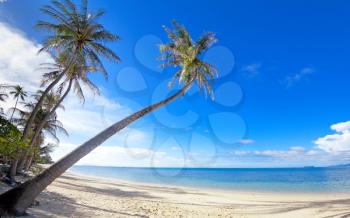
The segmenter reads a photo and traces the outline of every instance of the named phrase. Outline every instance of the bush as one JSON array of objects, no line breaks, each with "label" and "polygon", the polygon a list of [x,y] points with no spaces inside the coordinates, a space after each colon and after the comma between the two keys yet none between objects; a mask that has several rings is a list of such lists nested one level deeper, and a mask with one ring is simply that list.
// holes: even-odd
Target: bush
[{"label": "bush", "polygon": [[22,144],[21,137],[22,133],[18,130],[19,129],[3,117],[0,116],[0,156],[2,156],[6,157],[10,159],[16,158],[19,152],[17,152],[21,149],[25,148],[25,146],[23,142]]}]

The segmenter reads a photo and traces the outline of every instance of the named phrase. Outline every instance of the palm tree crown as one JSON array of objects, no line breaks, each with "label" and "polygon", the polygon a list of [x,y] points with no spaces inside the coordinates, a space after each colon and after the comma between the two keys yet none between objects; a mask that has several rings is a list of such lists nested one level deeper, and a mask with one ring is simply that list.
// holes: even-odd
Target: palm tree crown
[{"label": "palm tree crown", "polygon": [[[160,45],[160,50],[162,54],[161,59],[164,60],[162,67],[172,66],[175,67],[180,67],[180,70],[175,73],[174,78],[180,82],[178,83],[188,83],[194,81],[198,84],[200,90],[204,90],[205,94],[210,94],[213,98],[212,87],[212,83],[217,73],[217,69],[213,66],[201,60],[200,55],[207,51],[217,40],[214,33],[210,32],[203,34],[195,43],[192,39],[186,28],[178,23],[174,19],[173,23],[174,29],[170,29],[167,27],[163,27],[167,34],[170,42],[166,44]],[[172,85],[174,80],[169,84]]]},{"label": "palm tree crown", "polygon": [[42,84],[43,86],[55,80],[63,70],[69,67],[69,69],[65,74],[65,77],[58,89],[58,91],[60,94],[68,82],[73,81],[74,85],[74,90],[80,99],[84,102],[85,100],[84,94],[82,89],[81,84],[82,83],[92,90],[96,94],[100,94],[98,87],[88,78],[88,73],[103,73],[103,69],[101,69],[96,66],[87,66],[82,62],[77,62],[73,63],[70,67],[68,66],[70,63],[69,59],[65,54],[60,54],[59,57],[55,58],[55,63],[44,64],[42,68],[50,71],[44,74],[43,77]]},{"label": "palm tree crown", "polygon": [[71,0],[52,0],[52,5],[44,6],[41,11],[52,18],[55,22],[39,21],[37,26],[42,29],[47,30],[52,33],[52,34],[47,37],[43,44],[43,48],[39,51],[50,51],[56,53],[66,53],[72,56],[71,59],[73,62],[78,61],[87,63],[92,66],[99,66],[107,77],[106,71],[99,57],[99,55],[111,60],[120,61],[120,58],[110,49],[103,44],[106,42],[113,42],[119,40],[119,37],[107,31],[104,26],[97,22],[97,19],[104,15],[104,11],[100,10],[95,13],[88,11],[87,0],[82,0],[81,8],[79,10]]},{"label": "palm tree crown", "polygon": [[8,85],[0,84],[0,101],[5,101],[5,100],[8,96],[4,91],[5,88],[6,90],[7,86]]},{"label": "palm tree crown", "polygon": [[17,85],[13,87],[12,86],[13,90],[9,92],[12,96],[13,94],[13,98],[16,99],[15,105],[13,109],[13,111],[11,115],[10,120],[12,120],[14,113],[17,108],[17,105],[20,98],[23,102],[26,96],[27,98],[27,93],[22,86],[18,85]]},{"label": "palm tree crown", "polygon": [[[25,141],[29,130],[46,94],[53,89],[56,85],[75,63],[84,63],[84,65],[92,66],[99,69],[105,76],[107,79],[107,73],[100,59],[100,56],[112,60],[119,62],[120,60],[118,56],[110,49],[103,44],[107,42],[113,42],[119,40],[119,37],[107,31],[102,24],[97,22],[100,17],[104,15],[104,12],[100,10],[95,13],[88,11],[88,0],[82,0],[81,7],[79,8],[70,0],[52,0],[50,5],[46,5],[41,9],[43,13],[49,16],[52,20],[52,22],[46,21],[39,21],[36,26],[47,31],[50,33],[50,34],[43,43],[43,48],[39,51],[45,51],[49,52],[54,56],[59,57],[61,53],[68,57],[69,63],[46,88],[31,115],[23,132],[22,140]],[[62,99],[67,95],[63,95]],[[57,104],[61,104],[60,100]]]},{"label": "palm tree crown", "polygon": [[14,99],[17,99],[18,98],[22,100],[23,102],[26,96],[27,98],[27,93],[22,86],[18,85],[17,85],[13,87],[13,91],[8,92],[12,95],[13,95]]}]

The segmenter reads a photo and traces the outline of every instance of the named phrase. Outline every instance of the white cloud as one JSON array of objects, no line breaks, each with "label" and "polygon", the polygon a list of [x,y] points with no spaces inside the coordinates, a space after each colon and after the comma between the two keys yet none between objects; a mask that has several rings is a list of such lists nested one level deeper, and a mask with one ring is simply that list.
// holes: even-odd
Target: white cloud
[{"label": "white cloud", "polygon": [[59,119],[63,124],[66,129],[71,133],[86,135],[96,134],[103,129],[107,127],[116,121],[128,115],[131,111],[129,108],[125,107],[114,101],[107,99],[104,95],[98,96],[93,96],[88,94],[89,92],[88,90],[84,89],[86,101],[84,105],[81,104],[75,94],[71,93],[63,103],[65,110],[59,110],[58,113]]},{"label": "white cloud", "polygon": [[243,139],[239,141],[239,144],[246,145],[255,143],[255,140],[249,139]]},{"label": "white cloud", "polygon": [[252,78],[256,76],[260,73],[260,71],[262,64],[260,63],[254,63],[246,65],[241,68],[241,71],[244,72],[244,76],[247,78]]},{"label": "white cloud", "polygon": [[318,148],[327,152],[333,153],[344,152],[350,152],[350,121],[346,121],[348,122],[343,122],[332,125],[330,128],[336,132],[335,134],[327,135],[323,137],[318,138],[314,143],[318,146]]},{"label": "white cloud", "polygon": [[247,163],[247,167],[251,164],[259,164],[256,166],[263,167],[271,167],[310,166],[325,166],[341,164],[346,163],[350,161],[350,153],[329,153],[317,148],[307,149],[303,147],[299,146],[295,146],[284,150],[235,150],[230,153],[236,157],[234,158]]},{"label": "white cloud", "polygon": [[[119,166],[142,167],[174,167],[178,166],[182,167],[184,163],[184,159],[179,157],[174,156],[164,151],[155,151],[149,148],[133,147],[126,147],[114,145],[115,146],[106,146],[102,145],[93,150],[93,151],[79,161],[76,165],[85,165],[108,166]],[[76,148],[79,144],[67,143],[61,143],[59,147],[57,147],[53,155],[53,160],[57,160]]]},{"label": "white cloud", "polygon": [[0,0],[0,3],[3,3],[7,1],[8,0]]},{"label": "white cloud", "polygon": [[39,54],[38,55],[38,51],[41,47],[41,45],[30,40],[20,31],[11,27],[4,23],[0,22],[0,34],[1,38],[0,43],[0,79],[1,83],[7,83],[12,85],[19,84],[25,87],[29,91],[35,92],[38,88],[41,80],[41,73],[37,69],[41,63],[53,62],[49,54],[44,52]]},{"label": "white cloud", "polygon": [[182,149],[181,148],[177,146],[173,146],[172,145],[171,150],[177,151]]},{"label": "white cloud", "polygon": [[285,83],[287,87],[288,88],[289,88],[295,84],[297,82],[301,80],[307,76],[314,73],[315,71],[316,70],[310,67],[305,67],[298,72],[294,74],[289,76],[285,79]]}]

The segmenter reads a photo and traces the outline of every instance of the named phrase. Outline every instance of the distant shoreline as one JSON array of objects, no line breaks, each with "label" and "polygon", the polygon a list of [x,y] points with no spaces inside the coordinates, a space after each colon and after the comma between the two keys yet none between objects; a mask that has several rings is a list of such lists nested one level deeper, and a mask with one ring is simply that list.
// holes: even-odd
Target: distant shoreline
[{"label": "distant shoreline", "polygon": [[90,166],[74,166],[68,171],[83,176],[92,176],[99,179],[110,179],[118,181],[132,182],[144,184],[148,184],[167,185],[185,188],[192,188],[213,190],[217,191],[248,192],[275,193],[306,193],[310,194],[315,193],[326,193],[324,194],[345,192],[350,194],[350,169],[346,168],[278,168],[272,168],[266,169],[262,168],[256,169],[252,168],[248,169],[220,168],[188,168],[184,169],[176,168],[160,168],[112,167]]}]

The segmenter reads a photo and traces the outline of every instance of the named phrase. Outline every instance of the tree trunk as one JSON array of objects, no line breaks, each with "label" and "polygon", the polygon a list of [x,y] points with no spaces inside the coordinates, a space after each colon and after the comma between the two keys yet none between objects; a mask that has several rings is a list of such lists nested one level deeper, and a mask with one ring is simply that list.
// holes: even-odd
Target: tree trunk
[{"label": "tree trunk", "polygon": [[9,177],[14,180],[17,172],[16,169],[17,171],[18,160],[16,159],[14,160],[12,160],[11,163],[9,173]]},{"label": "tree trunk", "polygon": [[60,105],[69,93],[71,89],[73,81],[72,79],[71,79],[68,86],[66,91],[65,92],[54,107],[44,118],[40,123],[36,129],[35,127],[35,132],[32,138],[31,138],[29,146],[24,153],[24,154],[19,162],[18,166],[17,167],[17,172],[19,172],[23,169],[29,152],[33,147],[36,140],[47,121],[55,112]]},{"label": "tree trunk", "polygon": [[45,170],[40,174],[32,179],[0,195],[0,213],[7,213],[15,215],[20,215],[24,214],[26,209],[42,191],[69,168],[116,133],[138,119],[144,116],[174,100],[185,93],[194,81],[192,80],[176,93],[168,98],[158,103],[154,104],[139,111],[112,125],[74,150],[70,153]]},{"label": "tree trunk", "polygon": [[59,81],[65,74],[68,69],[65,69],[49,86],[45,89],[39,100],[35,106],[29,117],[25,127],[23,131],[22,140],[22,142],[26,142],[24,141],[26,140],[30,129],[34,121],[34,119],[42,104],[44,100],[47,95],[51,90]]},{"label": "tree trunk", "polygon": [[34,154],[30,154],[27,158],[25,163],[25,167],[24,170],[27,171],[29,170],[32,164],[33,158],[34,158]]},{"label": "tree trunk", "polygon": [[17,97],[15,104],[15,106],[10,118],[10,123],[12,121],[14,114],[14,113],[16,110],[18,102],[19,97]]}]

